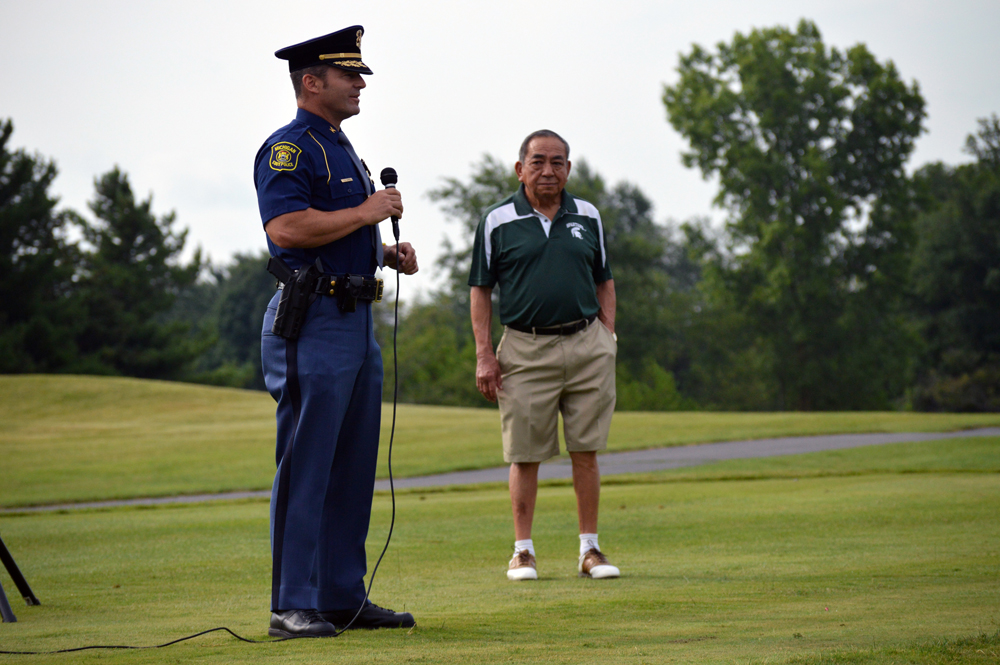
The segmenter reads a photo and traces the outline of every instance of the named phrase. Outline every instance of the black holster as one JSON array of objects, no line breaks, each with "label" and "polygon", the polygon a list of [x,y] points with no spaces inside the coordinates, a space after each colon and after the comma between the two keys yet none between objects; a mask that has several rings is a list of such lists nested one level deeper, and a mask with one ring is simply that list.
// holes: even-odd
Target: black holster
[{"label": "black holster", "polygon": [[323,274],[319,266],[311,264],[293,272],[283,260],[277,257],[270,257],[267,268],[283,285],[271,333],[293,341],[298,338],[307,313],[308,308],[317,297],[317,285]]},{"label": "black holster", "polygon": [[321,260],[293,272],[281,258],[271,256],[266,269],[283,284],[271,333],[290,340],[298,339],[309,305],[320,295],[335,297],[342,312],[356,312],[357,301],[370,302],[380,302],[383,294],[383,283],[381,279],[348,274],[339,277],[323,274]]}]

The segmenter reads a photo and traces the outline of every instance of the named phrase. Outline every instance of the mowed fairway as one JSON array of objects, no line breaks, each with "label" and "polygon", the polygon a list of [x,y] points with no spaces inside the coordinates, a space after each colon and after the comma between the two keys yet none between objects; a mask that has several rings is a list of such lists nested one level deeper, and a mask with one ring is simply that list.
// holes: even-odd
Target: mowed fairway
[{"label": "mowed fairway", "polygon": [[[267,393],[135,379],[64,376],[0,376],[0,507],[270,488],[274,472],[274,402]],[[812,413],[623,413],[615,414],[608,449],[618,451],[717,441],[832,433],[941,431],[1000,425],[1000,414]],[[398,478],[502,465],[498,413],[493,409],[400,405],[393,451],[393,472]],[[379,477],[386,478],[391,409],[387,404],[383,416]]]},{"label": "mowed fairway", "polygon": [[[250,645],[218,632],[156,651],[93,651],[43,656],[0,655],[0,662],[415,663],[998,663],[1000,651],[1000,439],[983,437],[882,446],[757,460],[734,460],[700,467],[604,479],[600,533],[603,547],[624,572],[620,580],[577,579],[574,495],[567,482],[548,482],[541,489],[534,535],[542,579],[535,583],[510,583],[503,574],[513,538],[505,488],[473,487],[400,492],[393,542],[375,581],[374,602],[414,612],[419,624],[411,631],[352,632],[339,638]],[[252,639],[266,640],[270,575],[267,501],[0,515],[0,532],[43,604],[26,608],[5,572],[0,575],[20,621],[0,626],[0,650],[43,651],[98,644],[154,645],[222,625]],[[179,384],[80,377],[1,377],[0,505],[13,506],[77,499],[267,487],[272,471],[273,406],[268,395]],[[827,432],[938,430],[998,424],[1000,416],[894,414],[697,414],[617,414],[612,448],[625,449],[713,440]],[[490,410],[403,407],[393,465],[408,475],[499,464],[496,413]],[[369,545],[370,568],[379,554],[390,519],[390,496],[377,494]]]},{"label": "mowed fairway", "polygon": [[[1000,647],[1000,439],[961,439],[821,453],[771,460],[746,461],[651,475],[638,482],[620,476],[604,488],[601,541],[624,573],[620,580],[577,579],[574,501],[571,487],[557,483],[541,488],[535,532],[541,579],[535,583],[511,583],[503,575],[511,541],[508,497],[502,488],[400,494],[393,543],[374,583],[375,602],[415,613],[419,624],[411,631],[352,632],[339,638],[253,645],[218,632],[160,650],[83,652],[48,656],[0,656],[0,662],[413,663],[996,663]],[[0,650],[50,650],[93,644],[153,645],[223,624],[252,639],[265,639],[269,585],[267,502],[253,501],[140,509],[126,508],[0,517],[0,531],[44,605],[27,608],[14,597],[19,623],[0,626]],[[377,495],[368,555],[373,564],[389,523],[390,497]],[[720,480],[738,469],[755,479]],[[796,465],[804,471],[800,479],[786,475]]]}]

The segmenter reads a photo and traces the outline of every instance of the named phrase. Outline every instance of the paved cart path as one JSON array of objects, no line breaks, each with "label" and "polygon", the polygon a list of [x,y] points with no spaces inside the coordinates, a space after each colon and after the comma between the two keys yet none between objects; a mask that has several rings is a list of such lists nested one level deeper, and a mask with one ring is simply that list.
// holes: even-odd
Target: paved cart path
[{"label": "paved cart path", "polygon": [[[950,432],[853,434],[774,438],[702,444],[602,454],[599,459],[602,476],[653,471],[699,465],[723,460],[767,457],[888,444],[970,437],[1000,437],[1000,427]],[[253,491],[65,504],[12,509],[0,509],[0,514],[99,508],[123,506],[140,506],[270,497],[270,490]],[[424,488],[497,482],[507,482],[509,466],[486,469],[395,479],[394,484],[397,489]],[[568,457],[562,456],[540,465],[539,479],[570,479],[572,470]],[[376,490],[389,490],[389,480],[376,481]]]}]

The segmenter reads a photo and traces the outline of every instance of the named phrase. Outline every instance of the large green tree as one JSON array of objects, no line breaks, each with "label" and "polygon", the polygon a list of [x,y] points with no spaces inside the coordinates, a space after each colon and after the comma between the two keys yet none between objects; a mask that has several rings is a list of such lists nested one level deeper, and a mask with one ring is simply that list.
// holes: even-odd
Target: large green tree
[{"label": "large green tree", "polygon": [[192,336],[189,325],[180,321],[167,322],[165,317],[181,290],[195,282],[201,269],[200,249],[186,264],[180,257],[188,231],[174,232],[175,215],[171,213],[158,218],[152,212],[152,197],[137,202],[126,174],[116,168],[95,180],[95,197],[89,205],[97,221],[84,227],[84,240],[88,247],[82,265],[81,298],[86,310],[85,324],[78,337],[79,350],[86,356],[86,370],[93,373],[121,374],[147,378],[178,378],[184,375],[195,358],[211,344],[210,336]]},{"label": "large green tree", "polygon": [[916,408],[933,410],[1000,411],[1000,118],[994,115],[979,122],[979,132],[968,137],[966,150],[977,159],[973,163],[955,167],[931,163],[917,172],[916,178],[928,195],[924,213],[917,220],[918,236],[912,268],[912,286],[926,350],[914,399]]},{"label": "large green tree", "polygon": [[77,360],[74,332],[80,317],[78,302],[68,296],[74,289],[73,278],[78,256],[75,245],[67,240],[66,231],[72,217],[65,212],[56,211],[57,200],[48,193],[57,172],[53,162],[20,149],[12,150],[9,146],[14,124],[8,120],[0,123],[0,277],[0,372],[51,372],[72,369]]},{"label": "large green tree", "polygon": [[825,46],[816,25],[802,20],[795,31],[782,27],[754,30],[710,51],[697,46],[680,59],[678,83],[665,87],[663,98],[671,125],[691,144],[682,161],[720,182],[716,203],[729,211],[727,230],[730,259],[720,272],[720,283],[746,320],[778,385],[775,407],[800,409],[885,408],[904,388],[912,335],[908,332],[898,296],[906,280],[906,258],[912,238],[910,192],[904,166],[922,129],[924,104],[916,84],[905,84],[891,61],[882,64],[861,44],[843,51]]},{"label": "large green tree", "polygon": [[[665,409],[687,407],[692,403],[680,397],[673,371],[684,363],[680,344],[683,310],[690,305],[691,284],[698,279],[698,268],[671,240],[666,229],[653,221],[651,201],[635,186],[624,182],[609,189],[602,177],[590,168],[584,159],[576,159],[566,190],[595,204],[601,212],[616,286],[619,338],[619,409]],[[433,368],[406,370],[415,374],[410,384],[421,399],[432,395],[424,388],[431,379],[448,383],[449,403],[487,404],[475,389],[475,355],[469,315],[469,291],[468,280],[473,235],[486,209],[513,193],[519,185],[512,166],[488,155],[475,165],[468,181],[450,178],[429,196],[441,204],[448,215],[461,224],[462,241],[448,245],[439,263],[449,277],[446,286],[428,302],[408,312],[403,330],[409,334],[419,332],[415,339],[402,342],[409,362],[418,362],[434,357]],[[441,358],[428,353],[427,340],[442,340],[446,350]],[[499,318],[494,315],[494,340],[500,339]],[[401,378],[401,390],[410,400],[407,379]],[[417,332],[408,326],[419,321]],[[412,344],[424,344],[419,348],[409,349]]]}]

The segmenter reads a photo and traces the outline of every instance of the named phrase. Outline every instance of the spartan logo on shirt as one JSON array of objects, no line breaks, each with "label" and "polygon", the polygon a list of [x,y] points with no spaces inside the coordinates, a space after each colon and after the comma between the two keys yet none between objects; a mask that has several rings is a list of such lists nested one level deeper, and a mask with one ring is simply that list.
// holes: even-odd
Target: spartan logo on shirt
[{"label": "spartan logo on shirt", "polygon": [[585,226],[575,222],[567,224],[567,227],[570,231],[573,237],[579,239],[583,239],[583,233],[585,230]]},{"label": "spartan logo on shirt", "polygon": [[292,143],[286,142],[280,142],[273,145],[271,149],[270,167],[274,170],[279,171],[292,171],[296,168],[301,149]]}]

